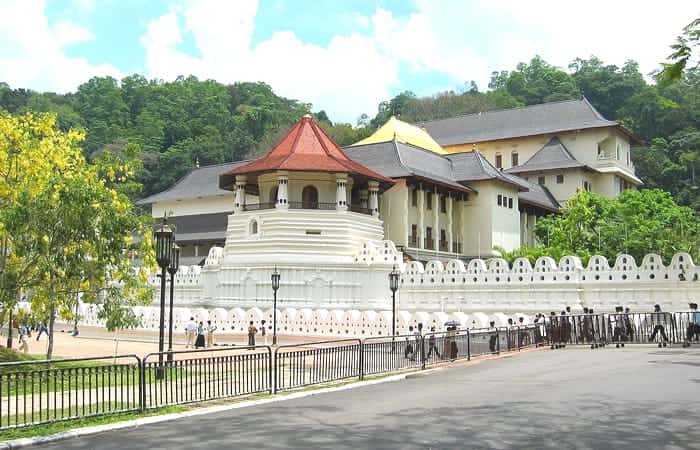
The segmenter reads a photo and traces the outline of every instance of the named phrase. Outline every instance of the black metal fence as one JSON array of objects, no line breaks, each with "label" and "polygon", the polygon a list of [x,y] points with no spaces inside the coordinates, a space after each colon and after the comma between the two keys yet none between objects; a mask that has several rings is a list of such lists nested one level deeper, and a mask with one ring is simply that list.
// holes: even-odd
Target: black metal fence
[{"label": "black metal fence", "polygon": [[25,426],[78,418],[135,411],[263,393],[271,393],[342,380],[412,369],[422,369],[439,363],[508,351],[515,351],[538,344],[549,343],[536,326],[463,330],[389,337],[378,337],[286,345],[275,347],[218,347],[214,349],[192,350],[148,354],[142,359],[134,355],[43,361],[0,363],[0,429]]},{"label": "black metal fence", "polygon": [[135,355],[119,355],[121,356],[82,358],[42,361],[20,361],[0,364],[0,429],[32,425],[93,416],[101,416],[140,410],[142,404],[141,391],[143,376],[141,360]]},{"label": "black metal fence", "polygon": [[[215,349],[180,351],[172,352],[172,361],[167,361],[161,366],[159,362],[160,353],[152,353],[144,356],[142,366],[142,396],[144,409],[151,409],[166,406],[229,398],[264,392],[272,392],[272,381],[273,371],[270,347],[225,347]],[[169,353],[163,352],[163,360],[167,360]]]},{"label": "black metal fence", "polygon": [[686,312],[677,313],[663,312],[652,312],[650,313],[627,313],[591,314],[552,316],[545,318],[544,322],[539,323],[537,328],[539,333],[544,336],[542,340],[554,347],[559,347],[567,345],[586,345],[596,348],[613,343],[617,347],[623,347],[627,344],[656,344],[660,347],[675,344],[689,345],[696,342],[700,339],[700,313]]},{"label": "black metal fence", "polygon": [[274,350],[274,359],[275,375],[274,392],[351,378],[357,378],[361,377],[362,343],[360,339],[341,340],[279,346]]}]

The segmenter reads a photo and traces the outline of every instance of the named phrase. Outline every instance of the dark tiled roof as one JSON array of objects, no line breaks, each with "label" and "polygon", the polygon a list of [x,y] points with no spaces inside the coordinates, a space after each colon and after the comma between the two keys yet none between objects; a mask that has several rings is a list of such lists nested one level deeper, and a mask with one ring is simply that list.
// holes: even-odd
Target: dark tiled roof
[{"label": "dark tiled roof", "polygon": [[150,204],[163,201],[189,199],[201,197],[207,197],[221,195],[231,195],[230,191],[224,190],[219,188],[219,176],[225,172],[248,162],[249,161],[239,161],[196,168],[191,171],[170,188],[162,192],[152,195],[137,202],[139,204]]},{"label": "dark tiled roof", "polygon": [[586,167],[586,165],[578,161],[569,151],[565,146],[557,137],[554,137],[523,164],[506,170],[510,173],[519,173],[543,170],[571,168]]},{"label": "dark tiled roof", "polygon": [[385,176],[393,178],[400,178],[412,176],[428,180],[461,191],[473,191],[468,187],[461,184],[454,177],[451,161],[436,153],[408,144],[393,140],[388,142],[349,146],[343,149],[349,157],[374,170]]},{"label": "dark tiled roof", "polygon": [[481,142],[519,137],[538,135],[565,131],[615,126],[619,127],[635,141],[639,140],[617,123],[606,119],[583,97],[582,99],[547,103],[512,109],[485,112],[419,123],[418,125],[425,127],[431,136],[442,146]]},{"label": "dark tiled roof", "polygon": [[446,155],[445,158],[451,160],[455,178],[460,182],[468,183],[478,181],[495,180],[516,186],[520,190],[526,190],[524,183],[520,178],[506,173],[496,168],[478,151],[465,152]]},{"label": "dark tiled roof", "polygon": [[528,187],[527,191],[520,192],[518,196],[519,202],[546,209],[552,212],[558,212],[560,208],[560,205],[545,186],[530,182],[520,178],[521,181]]},{"label": "dark tiled roof", "polygon": [[228,217],[229,213],[217,213],[213,214],[192,215],[184,216],[173,216],[168,218],[168,223],[172,225],[174,229],[176,242],[201,241],[224,241],[228,222]]}]

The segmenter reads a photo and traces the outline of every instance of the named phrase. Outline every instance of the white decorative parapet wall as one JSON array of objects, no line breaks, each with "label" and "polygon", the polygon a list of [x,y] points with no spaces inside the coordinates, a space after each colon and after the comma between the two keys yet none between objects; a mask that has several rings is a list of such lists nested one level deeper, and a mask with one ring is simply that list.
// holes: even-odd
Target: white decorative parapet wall
[{"label": "white decorative parapet wall", "polygon": [[[604,256],[592,256],[585,268],[578,257],[566,256],[557,261],[548,257],[540,257],[533,266],[526,258],[515,259],[511,267],[504,259],[472,260],[467,264],[459,260],[441,261],[398,263],[397,268],[401,269],[401,285],[397,294],[399,310],[414,312],[418,311],[454,313],[482,312],[491,315],[497,312],[528,313],[559,311],[570,305],[576,312],[587,306],[601,312],[613,311],[616,305],[624,305],[638,311],[649,311],[654,304],[660,304],[664,310],[685,310],[688,302],[700,300],[700,270],[688,253],[677,253],[666,266],[659,255],[647,254],[639,265],[631,255],[619,255],[612,266]],[[366,243],[356,257],[356,267],[279,267],[282,277],[282,285],[278,293],[278,307],[337,310],[381,311],[391,309],[391,297],[388,287],[387,274],[399,256],[390,240],[379,243]],[[180,306],[201,307],[206,309],[239,307],[245,309],[256,307],[265,310],[272,307],[271,267],[222,267],[222,249],[213,248],[204,267],[182,267],[176,278],[176,304]],[[151,281],[158,291],[158,279],[154,276]]]},{"label": "white decorative parapet wall", "polygon": [[401,307],[409,310],[418,309],[430,311],[515,311],[536,312],[559,311],[568,305],[578,311],[585,306],[601,312],[613,311],[615,306],[622,305],[638,311],[649,311],[654,304],[660,304],[663,310],[686,310],[689,301],[700,299],[700,271],[688,253],[677,253],[666,267],[658,254],[647,254],[639,266],[631,255],[619,255],[612,267],[604,256],[592,256],[584,269],[579,257],[565,256],[558,263],[550,257],[540,257],[533,266],[526,258],[517,258],[511,267],[504,259],[494,258],[487,261],[476,259],[465,265],[461,260],[451,260],[446,263],[431,261],[424,265],[419,262],[408,263],[401,276]]}]

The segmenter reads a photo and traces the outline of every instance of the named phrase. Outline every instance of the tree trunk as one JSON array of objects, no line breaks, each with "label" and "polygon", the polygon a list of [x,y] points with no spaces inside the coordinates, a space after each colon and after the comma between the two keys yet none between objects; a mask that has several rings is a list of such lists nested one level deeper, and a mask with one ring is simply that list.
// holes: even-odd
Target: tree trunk
[{"label": "tree trunk", "polygon": [[53,297],[53,293],[51,290],[50,295],[50,305],[48,339],[47,354],[46,359],[49,360],[52,358],[54,339],[54,333],[55,311],[55,301]]}]

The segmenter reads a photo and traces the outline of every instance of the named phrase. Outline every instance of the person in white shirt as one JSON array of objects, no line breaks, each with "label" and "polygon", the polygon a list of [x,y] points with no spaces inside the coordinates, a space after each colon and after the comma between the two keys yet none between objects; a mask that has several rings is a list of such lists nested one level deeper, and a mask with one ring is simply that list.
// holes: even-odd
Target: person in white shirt
[{"label": "person in white shirt", "polygon": [[215,330],[216,332],[217,327],[213,325],[212,324],[211,320],[207,320],[206,335],[206,347],[209,348],[213,346],[214,344],[213,334]]},{"label": "person in white shirt", "polygon": [[189,321],[185,326],[186,342],[186,349],[194,346],[196,334],[197,327],[192,316]]}]

